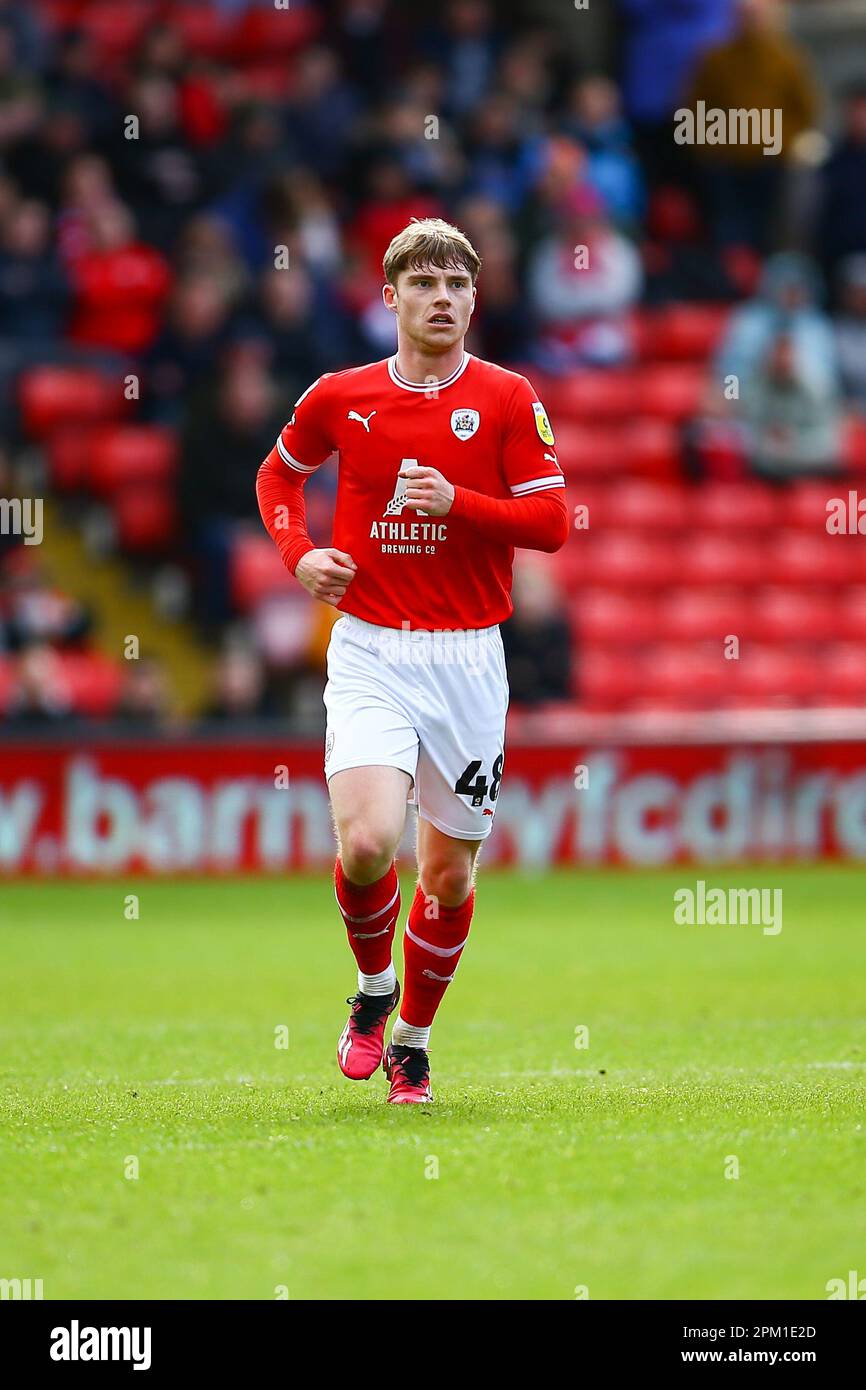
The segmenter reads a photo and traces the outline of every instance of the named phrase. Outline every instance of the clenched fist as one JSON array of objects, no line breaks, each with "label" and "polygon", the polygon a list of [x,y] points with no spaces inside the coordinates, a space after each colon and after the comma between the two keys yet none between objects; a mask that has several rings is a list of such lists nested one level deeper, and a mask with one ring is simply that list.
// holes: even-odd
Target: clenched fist
[{"label": "clenched fist", "polygon": [[315,598],[335,606],[341,601],[357,570],[356,564],[348,554],[333,548],[322,548],[308,551],[297,564],[295,576],[307,591]]},{"label": "clenched fist", "polygon": [[405,505],[429,515],[437,516],[446,515],[450,509],[455,495],[455,489],[438,470],[429,466],[417,466],[402,471],[399,476],[408,480],[405,494],[400,498]]}]

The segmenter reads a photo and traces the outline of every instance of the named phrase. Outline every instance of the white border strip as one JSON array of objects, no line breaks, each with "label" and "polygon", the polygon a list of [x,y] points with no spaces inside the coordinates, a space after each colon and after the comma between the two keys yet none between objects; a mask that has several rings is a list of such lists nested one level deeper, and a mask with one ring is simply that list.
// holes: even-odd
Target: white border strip
[{"label": "white border strip", "polygon": [[421,383],[414,383],[403,377],[396,368],[396,353],[388,359],[388,371],[393,382],[404,389],[416,392],[424,392],[439,391],[453,384],[464,372],[471,358],[471,354],[464,351],[464,356],[460,365],[447,378]]},{"label": "white border strip", "polygon": [[281,436],[278,436],[276,446],[282,460],[289,466],[296,470],[306,474],[314,473],[320,465],[311,466],[305,465],[293,457],[284,446]]},{"label": "white border strip", "polygon": [[512,487],[511,491],[514,496],[520,496],[530,492],[544,489],[565,487],[565,480],[562,474],[559,474],[518,484]]}]

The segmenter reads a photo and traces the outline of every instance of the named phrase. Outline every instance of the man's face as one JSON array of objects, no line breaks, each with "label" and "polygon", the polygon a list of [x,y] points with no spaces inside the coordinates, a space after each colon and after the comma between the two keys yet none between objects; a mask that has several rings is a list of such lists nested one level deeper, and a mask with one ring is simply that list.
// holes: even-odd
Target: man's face
[{"label": "man's face", "polygon": [[400,335],[421,350],[432,353],[443,353],[461,341],[466,335],[475,301],[475,290],[469,272],[461,267],[446,269],[432,266],[421,270],[410,268],[399,273],[396,287],[387,283],[383,290],[384,302],[396,313]]}]

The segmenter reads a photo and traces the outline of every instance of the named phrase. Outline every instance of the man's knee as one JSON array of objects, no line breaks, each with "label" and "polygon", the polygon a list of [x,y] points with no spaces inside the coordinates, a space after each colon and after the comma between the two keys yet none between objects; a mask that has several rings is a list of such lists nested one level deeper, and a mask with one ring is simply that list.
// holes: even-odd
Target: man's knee
[{"label": "man's knee", "polygon": [[425,895],[436,899],[440,905],[447,907],[458,907],[467,899],[472,888],[473,878],[473,860],[461,857],[451,859],[439,858],[421,866],[421,886]]},{"label": "man's knee", "polygon": [[393,836],[383,829],[360,824],[353,824],[340,833],[340,856],[344,873],[350,881],[361,885],[375,882],[388,871],[397,847]]}]

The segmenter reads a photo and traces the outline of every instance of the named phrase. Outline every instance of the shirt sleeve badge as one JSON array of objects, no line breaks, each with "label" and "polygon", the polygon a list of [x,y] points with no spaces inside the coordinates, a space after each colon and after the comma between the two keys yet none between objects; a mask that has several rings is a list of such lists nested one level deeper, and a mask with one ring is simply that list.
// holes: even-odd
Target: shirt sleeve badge
[{"label": "shirt sleeve badge", "polygon": [[532,407],[535,417],[536,428],[539,436],[544,443],[548,445],[553,446],[555,442],[554,435],[545,409],[541,402],[537,401],[532,403]]}]

